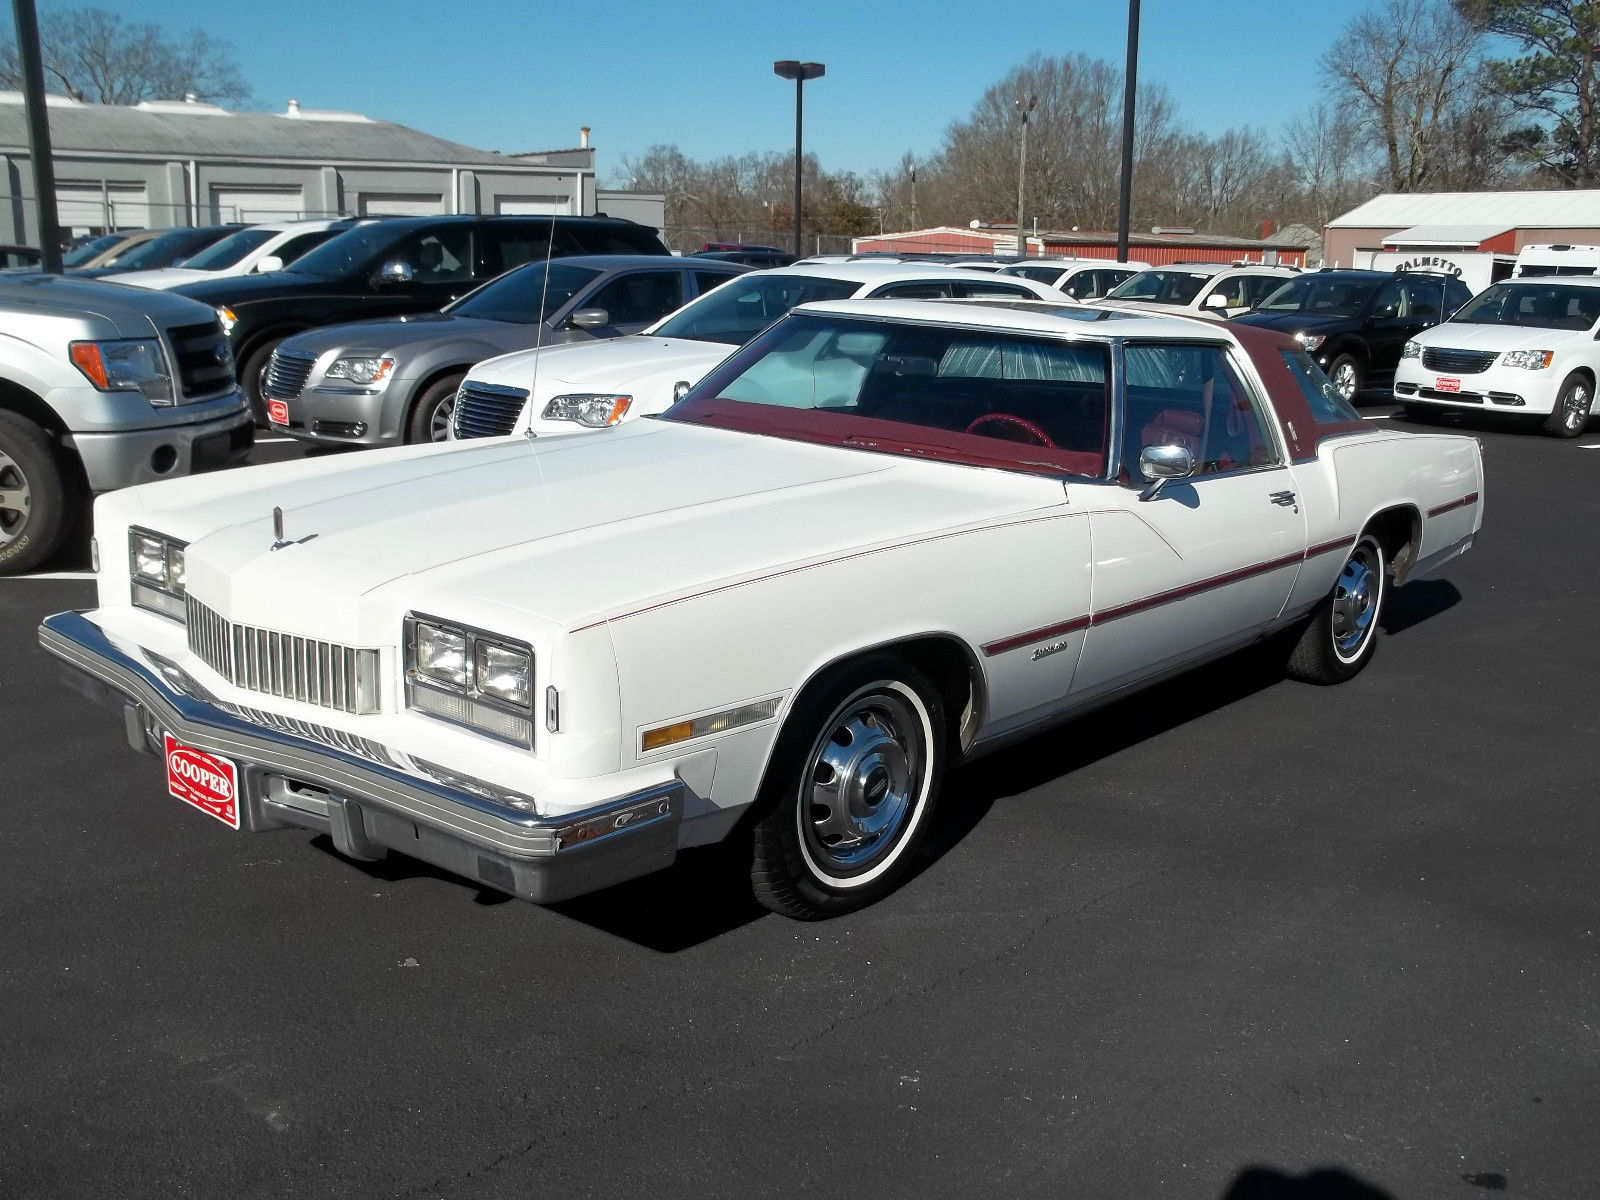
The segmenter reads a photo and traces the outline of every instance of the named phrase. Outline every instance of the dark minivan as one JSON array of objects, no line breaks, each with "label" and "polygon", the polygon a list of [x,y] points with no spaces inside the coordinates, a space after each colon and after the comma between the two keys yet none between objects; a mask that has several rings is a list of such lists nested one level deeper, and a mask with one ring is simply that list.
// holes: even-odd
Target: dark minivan
[{"label": "dark minivan", "polygon": [[524,263],[549,257],[596,254],[670,254],[653,229],[618,218],[563,216],[440,216],[379,219],[361,223],[304,255],[283,271],[200,282],[171,289],[216,307],[230,339],[242,386],[260,422],[266,419],[260,380],[274,349],[288,336],[327,325],[437,310],[478,285]]},{"label": "dark minivan", "polygon": [[1471,298],[1471,290],[1453,275],[1418,272],[1385,272],[1356,269],[1325,269],[1289,279],[1251,310],[1235,319],[1241,323],[1292,334],[1328,375],[1343,398],[1351,402],[1364,387],[1391,379],[1405,343],[1417,333],[1444,320]]}]

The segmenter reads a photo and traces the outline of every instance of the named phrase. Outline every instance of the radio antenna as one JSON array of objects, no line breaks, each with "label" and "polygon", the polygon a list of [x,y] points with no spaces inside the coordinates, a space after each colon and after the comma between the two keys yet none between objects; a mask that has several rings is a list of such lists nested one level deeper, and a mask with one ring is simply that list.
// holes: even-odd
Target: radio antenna
[{"label": "radio antenna", "polygon": [[525,439],[532,441],[535,435],[531,426],[534,418],[532,407],[535,402],[537,378],[540,358],[542,354],[542,337],[547,317],[546,308],[549,286],[549,275],[553,254],[553,247],[556,229],[552,216],[548,222],[546,257],[539,305],[537,310],[535,354],[525,417],[526,423],[523,432]]}]

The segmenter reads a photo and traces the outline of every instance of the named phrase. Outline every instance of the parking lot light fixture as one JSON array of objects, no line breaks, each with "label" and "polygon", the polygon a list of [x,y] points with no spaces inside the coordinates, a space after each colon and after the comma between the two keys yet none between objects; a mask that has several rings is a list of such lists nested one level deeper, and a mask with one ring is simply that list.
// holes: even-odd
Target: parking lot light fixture
[{"label": "parking lot light fixture", "polygon": [[782,78],[794,80],[796,87],[795,116],[795,168],[793,208],[793,253],[798,257],[803,255],[802,244],[802,182],[803,168],[802,139],[803,117],[803,85],[808,80],[822,77],[826,71],[825,64],[792,60],[774,61],[774,73]]}]

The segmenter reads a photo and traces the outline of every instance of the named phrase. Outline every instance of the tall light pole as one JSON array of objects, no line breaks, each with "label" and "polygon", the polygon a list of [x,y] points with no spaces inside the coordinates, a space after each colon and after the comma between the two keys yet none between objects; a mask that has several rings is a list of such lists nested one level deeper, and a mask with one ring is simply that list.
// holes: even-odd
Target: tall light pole
[{"label": "tall light pole", "polygon": [[1134,154],[1134,117],[1140,12],[1140,0],[1129,0],[1129,9],[1122,139],[1122,160],[1118,218],[1118,262],[1127,262],[1129,257],[1131,189]]},{"label": "tall light pole", "polygon": [[781,60],[774,63],[774,73],[782,78],[794,80],[796,87],[795,114],[795,164],[793,230],[793,253],[798,257],[803,256],[802,241],[802,179],[803,165],[802,142],[803,116],[803,86],[806,81],[822,77],[825,73],[825,64],[792,60]]},{"label": "tall light pole", "polygon": [[62,268],[52,151],[46,106],[43,69],[34,0],[13,0],[13,5],[18,54],[23,76],[26,113],[37,216],[37,227],[42,271],[59,275]]},{"label": "tall light pole", "polygon": [[1025,188],[1027,157],[1027,138],[1029,119],[1036,106],[1036,98],[1030,95],[1016,99],[1015,104],[1020,120],[1019,175],[1017,203],[1017,254],[1019,258],[1027,257],[1027,246],[1024,222]]}]

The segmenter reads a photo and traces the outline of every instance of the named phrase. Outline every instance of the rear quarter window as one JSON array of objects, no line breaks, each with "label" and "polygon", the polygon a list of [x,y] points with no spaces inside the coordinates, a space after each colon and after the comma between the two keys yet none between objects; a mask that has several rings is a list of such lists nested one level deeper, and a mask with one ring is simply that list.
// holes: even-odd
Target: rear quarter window
[{"label": "rear quarter window", "polygon": [[1304,350],[1286,350],[1280,352],[1290,373],[1305,399],[1314,420],[1320,425],[1330,425],[1362,420],[1361,414],[1343,398],[1327,376]]}]

